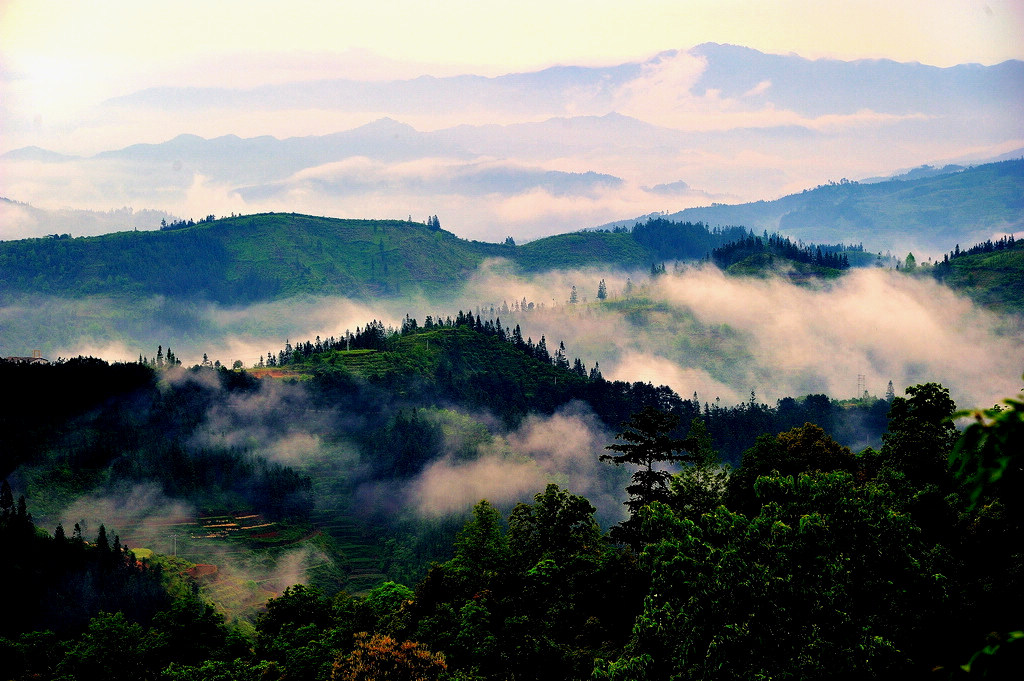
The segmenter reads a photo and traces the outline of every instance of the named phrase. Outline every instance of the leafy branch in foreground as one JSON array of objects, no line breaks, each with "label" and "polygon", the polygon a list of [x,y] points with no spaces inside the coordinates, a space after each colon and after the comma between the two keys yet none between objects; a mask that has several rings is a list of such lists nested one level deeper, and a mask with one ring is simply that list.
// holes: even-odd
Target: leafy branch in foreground
[{"label": "leafy branch in foreground", "polygon": [[950,465],[956,467],[956,475],[970,487],[970,505],[975,506],[988,488],[997,487],[1006,490],[1019,489],[1024,477],[1024,390],[1018,397],[1005,399],[1002,406],[996,405],[988,409],[959,411],[954,414],[953,418],[971,417],[975,420],[966,428],[948,457]]}]

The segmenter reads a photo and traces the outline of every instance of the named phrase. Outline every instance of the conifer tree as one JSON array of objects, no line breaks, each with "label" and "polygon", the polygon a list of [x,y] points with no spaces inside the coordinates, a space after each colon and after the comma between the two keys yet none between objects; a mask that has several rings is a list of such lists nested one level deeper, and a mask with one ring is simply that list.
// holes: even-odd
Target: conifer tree
[{"label": "conifer tree", "polygon": [[96,546],[99,551],[103,554],[109,553],[111,549],[105,527],[102,523],[97,534]]},{"label": "conifer tree", "polygon": [[632,476],[632,484],[625,489],[631,498],[625,503],[631,514],[630,518],[612,531],[612,537],[637,546],[639,539],[639,509],[655,501],[668,502],[670,497],[668,485],[672,473],[658,467],[663,464],[694,462],[694,455],[688,451],[693,446],[689,441],[675,438],[671,434],[679,424],[678,415],[648,406],[622,424],[622,430],[614,437],[619,441],[605,447],[619,454],[605,454],[600,456],[600,461],[609,461],[616,465],[629,464],[639,468]]},{"label": "conifer tree", "polygon": [[12,490],[6,478],[1,485],[0,483],[0,512],[5,517],[13,513],[14,501]]}]

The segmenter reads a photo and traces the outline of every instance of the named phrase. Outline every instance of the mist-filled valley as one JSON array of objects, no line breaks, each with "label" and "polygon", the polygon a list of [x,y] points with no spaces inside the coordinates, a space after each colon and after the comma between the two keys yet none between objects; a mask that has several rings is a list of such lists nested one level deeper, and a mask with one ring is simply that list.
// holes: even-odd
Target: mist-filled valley
[{"label": "mist-filled valley", "polygon": [[[397,329],[406,315],[416,318],[454,316],[460,309],[521,327],[524,336],[547,339],[549,346],[564,342],[568,352],[591,366],[598,362],[605,377],[665,384],[686,397],[696,392],[702,401],[744,402],[752,391],[768,405],[786,396],[821,393],[840,399],[858,397],[858,375],[869,394],[881,397],[889,380],[898,388],[933,379],[948,386],[959,404],[987,404],[1013,392],[1022,355],[1019,344],[1020,322],[1014,317],[994,314],[932,280],[883,269],[858,269],[839,279],[800,284],[786,277],[733,277],[712,266],[688,265],[651,280],[649,272],[588,270],[546,272],[530,276],[516,275],[502,260],[488,260],[450,295],[365,300],[307,295],[233,307],[160,295],[131,300],[90,296],[64,299],[42,295],[7,295],[0,313],[6,337],[50,357],[94,356],[127,362],[152,353],[158,345],[172,345],[187,365],[199,363],[204,355],[229,367],[237,360],[249,367],[290,340],[336,337],[376,320]],[[607,298],[596,298],[603,280]],[[575,287],[578,303],[568,302]]]},{"label": "mist-filled valley", "polygon": [[[985,309],[929,275],[863,266],[837,276],[793,276],[795,262],[749,274],[727,273],[711,262],[678,263],[649,270],[589,269],[524,272],[508,259],[487,258],[449,295],[427,293],[370,300],[304,295],[239,306],[172,297],[6,295],[3,327],[61,357],[51,364],[0,362],[5,386],[20,399],[3,413],[5,472],[11,488],[32,500],[31,521],[42,527],[74,528],[72,545],[97,530],[115,538],[114,556],[136,547],[174,595],[190,589],[202,603],[188,618],[217,612],[265,640],[271,604],[335,595],[332,636],[351,627],[399,632],[415,623],[462,627],[397,603],[468,559],[472,532],[498,532],[504,515],[513,541],[524,513],[546,513],[544,503],[576,508],[575,528],[609,529],[621,555],[586,579],[622,576],[616,562],[645,545],[634,507],[645,467],[639,459],[620,468],[601,460],[625,435],[644,441],[643,409],[665,414],[680,456],[652,469],[667,477],[649,489],[685,514],[706,513],[719,501],[744,509],[742,489],[758,466],[822,466],[878,481],[879,471],[902,469],[897,431],[899,403],[939,419],[954,407],[990,404],[1013,392],[1022,357],[1019,318]],[[79,557],[48,591],[29,626],[67,632],[96,624],[92,608],[111,608],[125,588],[138,595],[147,578],[129,571],[115,580]],[[497,679],[489,649],[471,648],[449,657]],[[146,623],[168,593],[150,585],[130,617]],[[776,432],[785,455],[760,453]],[[88,595],[74,610],[57,604],[75,593]],[[227,639],[199,656],[224,656],[231,647]],[[602,601],[599,607],[618,614],[636,606]],[[556,675],[585,673],[563,659]],[[831,463],[797,463],[828,450]],[[514,663],[521,669],[535,668],[529,656]],[[180,659],[160,647],[155,659]],[[900,475],[934,477],[913,467]],[[8,527],[20,517],[9,507]]]},{"label": "mist-filled valley", "polygon": [[677,681],[1016,678],[1024,664],[1024,165],[1024,56],[1019,45],[1024,16],[1012,3],[738,3],[692,2],[468,4],[187,1],[170,6],[10,1],[0,6],[0,561],[0,679],[143,681]]}]

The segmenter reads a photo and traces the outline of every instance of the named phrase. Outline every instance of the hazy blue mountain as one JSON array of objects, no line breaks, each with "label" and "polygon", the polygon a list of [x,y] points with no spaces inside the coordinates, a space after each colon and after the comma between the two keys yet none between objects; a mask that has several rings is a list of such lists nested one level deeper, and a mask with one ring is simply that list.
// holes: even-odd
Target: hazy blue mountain
[{"label": "hazy blue mountain", "polygon": [[739,46],[706,43],[685,51],[665,51],[645,61],[602,67],[558,66],[538,71],[491,77],[465,75],[439,78],[430,76],[390,81],[367,81],[344,78],[268,85],[252,88],[151,88],[109,100],[108,105],[156,107],[162,109],[228,108],[271,109],[311,107],[351,111],[374,110],[401,113],[443,112],[457,101],[460,107],[558,113],[564,112],[568,103],[612,106],[622,87],[645,74],[645,70],[685,53],[706,61],[707,67],[691,91],[698,96],[715,89],[725,97],[745,97],[766,80],[771,85],[755,96],[804,114],[854,113],[863,109],[899,114],[925,111],[964,115],[982,106],[991,109],[1017,107],[1024,98],[1024,62],[1009,61],[993,66],[968,64],[945,68],[886,60],[811,60],[795,55],[777,55]]},{"label": "hazy blue mountain", "polygon": [[571,173],[503,165],[468,163],[429,177],[396,178],[364,173],[359,167],[286,181],[257,184],[239,188],[235,192],[247,201],[256,201],[279,196],[286,196],[297,188],[339,196],[353,196],[370,192],[416,192],[480,197],[497,194],[518,194],[541,188],[555,197],[588,195],[605,188],[614,188],[623,184],[621,179],[611,175],[592,172]]},{"label": "hazy blue mountain", "polygon": [[176,217],[163,211],[145,209],[137,210],[127,207],[105,211],[95,211],[65,208],[53,210],[42,209],[28,204],[0,197],[0,241],[28,237],[39,237],[57,234],[70,234],[74,236],[94,236],[113,232],[135,230],[154,230],[160,227],[161,220],[173,221]]},{"label": "hazy blue mountain", "polygon": [[810,60],[794,55],[768,54],[744,47],[706,43],[692,49],[690,53],[705,58],[708,66],[692,90],[697,95],[712,89],[717,90],[725,97],[740,97],[752,92],[760,84],[768,80],[771,85],[758,94],[751,95],[808,115],[835,113],[851,114],[866,108],[882,113],[904,114],[924,111],[962,116],[976,115],[979,108],[993,110],[1018,108],[1024,99],[1024,62],[1012,60],[995,65],[965,64],[945,68],[883,59],[844,61],[829,59]]},{"label": "hazy blue mountain", "polygon": [[44,149],[37,146],[30,146],[12,150],[0,155],[0,159],[19,161],[27,161],[58,162],[77,159],[78,157],[63,154]]},{"label": "hazy blue mountain", "polygon": [[570,91],[586,90],[594,102],[611,102],[618,88],[641,73],[643,66],[639,62],[609,67],[557,66],[535,72],[509,74],[497,77],[466,75],[441,78],[430,76],[388,81],[368,81],[343,78],[268,85],[252,88],[192,88],[172,87],[152,88],[109,100],[107,104],[114,106],[139,106],[163,109],[236,108],[273,110],[283,108],[313,108],[354,111],[371,110],[386,110],[399,114],[404,113],[445,112],[455,101],[462,108],[498,108],[511,112],[535,110],[539,102],[547,102],[559,112],[558,103]]},{"label": "hazy blue mountain", "polygon": [[[105,103],[100,113],[142,121],[157,111],[181,112],[182,132],[193,132],[207,118],[225,122],[212,127],[231,130],[232,114],[345,112],[344,120],[377,120],[352,129],[297,138],[181,135],[158,144],[136,144],[77,159],[30,146],[3,155],[3,171],[10,185],[26,192],[11,198],[37,205],[95,205],[98,196],[113,206],[159,206],[170,211],[192,210],[198,195],[205,204],[199,215],[282,211],[384,219],[425,212],[439,215],[457,234],[480,239],[500,239],[508,233],[521,242],[590,226],[633,214],[672,213],[699,203],[750,201],[845,177],[880,176],[891,168],[902,168],[904,183],[985,162],[981,157],[963,157],[965,149],[987,157],[1023,138],[1024,61],[943,68],[884,60],[843,61],[771,54],[729,45],[704,44],[686,51],[666,51],[641,62],[601,67],[564,66],[496,77],[471,75],[363,82],[350,77],[247,88],[166,88],[141,91]],[[967,242],[990,236],[980,231],[1014,219],[987,220],[981,207],[948,224],[941,215],[900,228],[880,227],[889,217],[835,217],[819,207],[801,219],[784,203],[757,210],[730,209],[729,221],[823,241],[862,238],[876,249],[947,249],[946,240]],[[37,162],[77,164],[63,172],[81,178],[69,186],[58,173],[40,174]],[[916,233],[910,240],[900,237],[901,228]]]},{"label": "hazy blue mountain", "polygon": [[469,157],[466,153],[444,140],[418,132],[413,127],[385,118],[351,130],[320,136],[294,137],[281,140],[270,136],[243,138],[231,135],[206,140],[194,135],[182,135],[160,144],[139,144],[98,154],[93,159],[140,163],[185,164],[222,181],[245,183],[284,178],[300,170],[352,157],[364,157],[387,161],[406,161],[426,156]]},{"label": "hazy blue mountain", "polygon": [[[664,217],[677,221],[700,221],[712,226],[742,225],[755,230],[777,231],[794,238],[821,243],[863,243],[867,250],[901,253],[912,251],[937,254],[950,250],[953,245],[984,241],[997,232],[1014,232],[1024,229],[1024,159],[970,167],[960,171],[913,179],[865,183],[849,182],[828,184],[775,200],[731,205],[720,204],[684,210]],[[630,226],[643,218],[610,223],[601,227]]]}]

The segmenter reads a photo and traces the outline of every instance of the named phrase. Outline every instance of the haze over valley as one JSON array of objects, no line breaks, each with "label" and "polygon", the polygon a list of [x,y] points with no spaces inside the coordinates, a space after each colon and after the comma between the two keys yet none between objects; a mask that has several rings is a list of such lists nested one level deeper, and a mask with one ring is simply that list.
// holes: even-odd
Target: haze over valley
[{"label": "haze over valley", "polygon": [[1018,0],[694,2],[340,3],[252,1],[94,4],[12,0],[0,6],[0,383],[10,399],[0,416],[0,583],[9,587],[0,624],[0,677],[15,679],[124,678],[160,681],[418,679],[555,680],[1009,678],[1022,653],[1024,486],[1024,8]]}]

